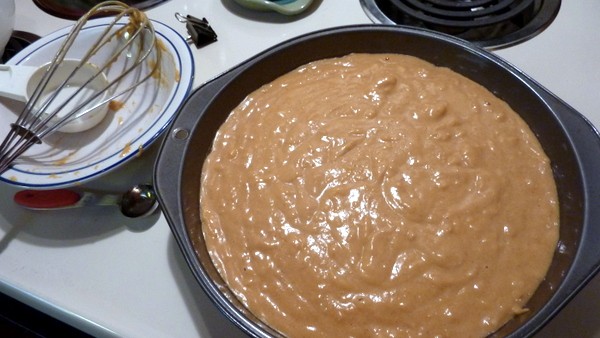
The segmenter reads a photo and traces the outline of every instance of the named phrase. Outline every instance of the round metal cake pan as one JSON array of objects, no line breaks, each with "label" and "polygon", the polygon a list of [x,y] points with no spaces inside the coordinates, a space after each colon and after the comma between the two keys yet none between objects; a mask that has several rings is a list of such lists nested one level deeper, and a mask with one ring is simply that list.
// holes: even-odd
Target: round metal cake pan
[{"label": "round metal cake pan", "polygon": [[600,195],[600,139],[595,129],[583,116],[532,79],[499,57],[462,40],[426,30],[396,26],[360,25],[328,29],[301,36],[275,46],[241,64],[195,90],[182,106],[163,143],[155,167],[155,183],[162,208],[176,240],[191,270],[199,284],[218,308],[233,322],[251,336],[262,337],[279,336],[276,332],[260,321],[237,300],[216,271],[208,254],[202,235],[199,205],[201,166],[211,146],[216,132],[232,110],[252,91],[286,73],[311,61],[354,53],[397,53],[415,56],[439,66],[447,67],[479,83],[510,105],[528,124],[539,140],[551,161],[560,201],[560,237],[553,260],[545,279],[526,306],[531,310],[513,319],[491,336],[525,337],[536,332],[555,315],[598,271],[600,263]]}]

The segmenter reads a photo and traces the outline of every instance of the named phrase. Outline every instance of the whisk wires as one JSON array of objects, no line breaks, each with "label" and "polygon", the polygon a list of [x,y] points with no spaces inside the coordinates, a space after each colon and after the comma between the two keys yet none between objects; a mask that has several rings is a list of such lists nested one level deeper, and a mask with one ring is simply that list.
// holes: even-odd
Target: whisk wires
[{"label": "whisk wires", "polygon": [[[95,6],[77,21],[48,65],[44,74],[15,122],[11,124],[11,129],[0,145],[0,174],[7,170],[17,158],[35,144],[40,144],[44,138],[75,119],[79,118],[131,91],[150,78],[159,75],[162,55],[162,51],[157,41],[153,25],[143,12],[118,1],[105,1]],[[83,28],[94,15],[114,13],[113,19],[91,44],[78,63],[49,95],[46,91],[49,84],[54,78],[58,69],[65,59]],[[58,94],[69,86],[69,81],[95,56],[99,55],[109,45],[114,45],[114,38],[125,42],[120,44],[104,58],[95,59],[95,72],[84,81],[81,86],[64,98]],[[68,102],[75,101],[77,96],[96,78],[102,76],[120,59],[124,59],[123,65],[118,74],[103,88],[86,97],[66,112],[61,111]],[[123,88],[119,85],[124,79],[133,74],[135,78]],[[149,64],[149,70],[142,69],[144,64]],[[128,18],[127,24],[122,23],[123,18]],[[148,61],[151,55],[155,55],[152,62]],[[51,104],[58,100],[53,109]],[[60,118],[58,113],[64,113]]]}]

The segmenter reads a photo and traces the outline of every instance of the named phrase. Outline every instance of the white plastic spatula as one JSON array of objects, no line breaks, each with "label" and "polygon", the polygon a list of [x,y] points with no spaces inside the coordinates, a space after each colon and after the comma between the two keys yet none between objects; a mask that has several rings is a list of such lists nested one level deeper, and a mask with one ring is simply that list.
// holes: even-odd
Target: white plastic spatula
[{"label": "white plastic spatula", "polygon": [[[92,76],[99,71],[97,67],[89,63],[81,64],[80,60],[64,60],[60,65],[40,96],[39,105],[49,104],[44,111],[50,113],[59,110],[54,117],[58,120],[97,93],[103,91],[102,95],[91,100],[84,108],[93,107],[104,100],[109,93],[105,90],[109,84],[108,80],[102,72],[99,76]],[[35,89],[42,79],[49,65],[43,65],[39,67],[16,65],[8,65],[0,64],[0,96],[26,103],[34,94]],[[94,108],[82,114],[76,114],[66,123],[60,127],[58,131],[73,133],[87,130],[98,124],[105,116],[108,110],[108,104],[102,104]],[[81,66],[60,90],[58,89],[77,66]],[[50,99],[54,92],[57,92],[56,98]]]}]

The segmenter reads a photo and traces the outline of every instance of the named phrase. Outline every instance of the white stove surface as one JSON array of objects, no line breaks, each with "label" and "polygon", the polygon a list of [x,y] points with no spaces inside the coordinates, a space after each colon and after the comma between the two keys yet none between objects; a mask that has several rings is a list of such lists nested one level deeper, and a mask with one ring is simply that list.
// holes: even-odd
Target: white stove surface
[{"label": "white stove surface", "polygon": [[[28,304],[95,336],[158,337],[241,337],[245,335],[215,309],[191,275],[163,216],[159,213],[149,218],[134,220],[126,219],[114,208],[90,208],[49,213],[23,211],[11,201],[15,188],[0,182],[0,290]],[[232,0],[208,1],[186,0],[173,0],[147,11],[149,17],[171,26],[183,36],[187,35],[184,25],[175,19],[175,12],[207,18],[219,36],[219,41],[200,49],[193,47],[196,69],[194,87],[198,86],[257,53],[281,41],[318,29],[349,24],[370,23],[357,0],[315,0],[308,12],[296,17],[286,17],[273,13],[258,13],[241,8]],[[544,32],[529,41],[495,52],[524,71],[591,120],[596,126],[600,126],[600,104],[598,100],[600,85],[600,35],[597,31],[600,14],[600,1],[563,1],[558,17]],[[539,333],[536,337],[600,337],[600,277],[595,277],[566,308]],[[121,191],[133,184],[150,180],[157,145],[140,158],[118,170],[86,186]],[[55,18],[41,11],[30,1],[16,1],[16,29],[43,35],[73,23]]]}]

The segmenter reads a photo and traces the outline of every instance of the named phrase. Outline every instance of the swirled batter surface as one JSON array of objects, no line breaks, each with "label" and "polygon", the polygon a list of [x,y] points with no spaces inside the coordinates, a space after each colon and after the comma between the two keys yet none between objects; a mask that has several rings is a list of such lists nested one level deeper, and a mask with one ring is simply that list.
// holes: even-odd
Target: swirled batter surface
[{"label": "swirled batter surface", "polygon": [[310,63],[266,85],[248,96],[231,114],[218,133],[202,170],[201,209],[205,240],[215,266],[234,293],[253,313],[283,334],[293,337],[433,336],[446,337],[486,336],[520,312],[547,272],[558,237],[558,198],[548,158],[530,129],[510,107],[481,86],[452,71],[409,56],[380,54],[356,54]]}]

